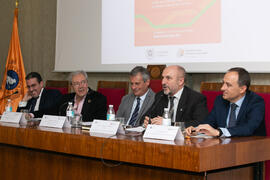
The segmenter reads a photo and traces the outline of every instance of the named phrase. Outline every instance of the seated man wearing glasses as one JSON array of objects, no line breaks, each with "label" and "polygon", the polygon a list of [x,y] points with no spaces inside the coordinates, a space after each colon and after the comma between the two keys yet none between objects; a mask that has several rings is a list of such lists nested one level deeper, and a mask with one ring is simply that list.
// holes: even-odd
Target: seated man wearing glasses
[{"label": "seated man wearing glasses", "polygon": [[106,115],[107,109],[106,107],[107,103],[106,97],[88,87],[88,78],[87,74],[83,71],[78,71],[71,73],[70,78],[72,87],[74,91],[74,93],[69,93],[71,94],[64,95],[62,99],[58,105],[58,108],[56,108],[58,111],[58,115],[66,116],[66,111],[68,104],[68,102],[72,102],[75,110],[75,114],[80,114],[82,115],[82,119],[84,122],[89,121],[93,121],[93,119],[106,119]]}]

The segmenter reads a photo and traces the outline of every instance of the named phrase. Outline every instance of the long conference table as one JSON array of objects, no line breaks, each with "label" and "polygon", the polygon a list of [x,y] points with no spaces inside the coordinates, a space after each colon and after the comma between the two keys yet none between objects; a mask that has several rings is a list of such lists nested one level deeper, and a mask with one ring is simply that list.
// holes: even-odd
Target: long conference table
[{"label": "long conference table", "polygon": [[118,135],[111,137],[106,137],[90,135],[89,132],[78,129],[64,129],[44,128],[31,124],[23,125],[8,123],[0,123],[0,179],[51,179],[126,179],[130,180],[151,179],[162,179],[201,180],[199,179],[216,180],[262,179],[263,175],[261,168],[262,161],[270,160],[270,138],[264,137],[218,138],[205,139],[193,138],[176,141],[163,141],[147,139],[143,139],[141,135],[134,134]]}]

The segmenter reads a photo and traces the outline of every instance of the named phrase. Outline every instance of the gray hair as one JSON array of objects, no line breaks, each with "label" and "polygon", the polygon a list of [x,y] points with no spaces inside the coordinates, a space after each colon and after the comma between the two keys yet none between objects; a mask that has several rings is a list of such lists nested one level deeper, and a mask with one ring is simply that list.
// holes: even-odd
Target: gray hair
[{"label": "gray hair", "polygon": [[88,82],[88,76],[86,72],[82,70],[81,71],[77,71],[71,72],[68,79],[69,79],[70,83],[72,83],[72,78],[77,75],[80,74],[82,74]]},{"label": "gray hair", "polygon": [[142,66],[137,66],[131,70],[130,75],[130,76],[134,77],[135,76],[139,73],[142,75],[144,83],[145,82],[149,80],[150,80],[150,75],[147,69]]}]

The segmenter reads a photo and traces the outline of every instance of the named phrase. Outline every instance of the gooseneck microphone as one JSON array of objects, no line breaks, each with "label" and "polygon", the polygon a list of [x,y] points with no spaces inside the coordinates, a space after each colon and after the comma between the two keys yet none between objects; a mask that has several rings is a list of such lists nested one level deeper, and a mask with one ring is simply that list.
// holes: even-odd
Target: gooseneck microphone
[{"label": "gooseneck microphone", "polygon": [[18,94],[18,91],[13,92],[12,94],[5,96],[0,99],[1,100],[8,98],[16,94]]},{"label": "gooseneck microphone", "polygon": [[58,111],[58,115],[61,116],[61,111],[65,105],[69,103],[69,101],[66,101],[66,102],[60,105]]}]

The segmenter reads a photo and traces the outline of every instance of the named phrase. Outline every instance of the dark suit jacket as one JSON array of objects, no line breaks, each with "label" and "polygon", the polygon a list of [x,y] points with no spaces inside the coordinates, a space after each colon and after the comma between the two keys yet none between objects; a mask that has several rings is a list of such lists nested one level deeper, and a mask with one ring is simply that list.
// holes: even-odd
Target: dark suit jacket
[{"label": "dark suit jacket", "polygon": [[[39,111],[34,111],[33,113],[36,118],[40,118],[41,117],[45,114],[48,114],[51,108],[56,106],[55,105],[60,101],[61,97],[62,99],[62,94],[57,90],[47,90],[44,88],[42,93],[41,96],[39,107]],[[27,109],[29,110],[33,100],[33,98],[27,102],[27,103],[26,107],[19,107],[17,108],[17,112],[19,112],[23,109]]]},{"label": "dark suit jacket", "polygon": [[[264,117],[265,115],[265,106],[263,98],[251,91],[247,91],[245,98],[242,104],[237,117],[237,123],[235,127],[228,128],[228,130],[232,136],[243,136],[258,135],[265,136],[266,134]],[[220,128],[218,127],[226,128],[226,122],[230,106],[230,102],[223,99],[222,94],[216,98],[213,109],[209,114],[205,120],[200,124],[208,124],[215,128]]]},{"label": "dark suit jacket", "polygon": [[[205,96],[191,89],[186,86],[185,86],[178,104],[176,117],[176,121],[179,122],[185,122],[185,126],[187,127],[192,126],[196,126],[203,120],[204,120],[208,113],[207,105]],[[165,92],[161,91],[155,96],[155,101],[150,109],[145,115],[147,116],[151,116],[151,118],[152,118],[163,115],[164,109],[168,107],[168,96],[163,93]],[[143,119],[141,119],[141,124],[143,124]]]},{"label": "dark suit jacket", "polygon": [[[106,119],[107,107],[107,100],[105,96],[89,88],[89,90],[87,94],[83,105],[81,114],[82,116],[82,120],[85,121],[93,121],[93,119],[101,119],[105,120]],[[56,115],[66,116],[66,111],[68,104],[68,102],[74,102],[75,93],[72,93],[64,95],[62,99],[58,105]]]}]

